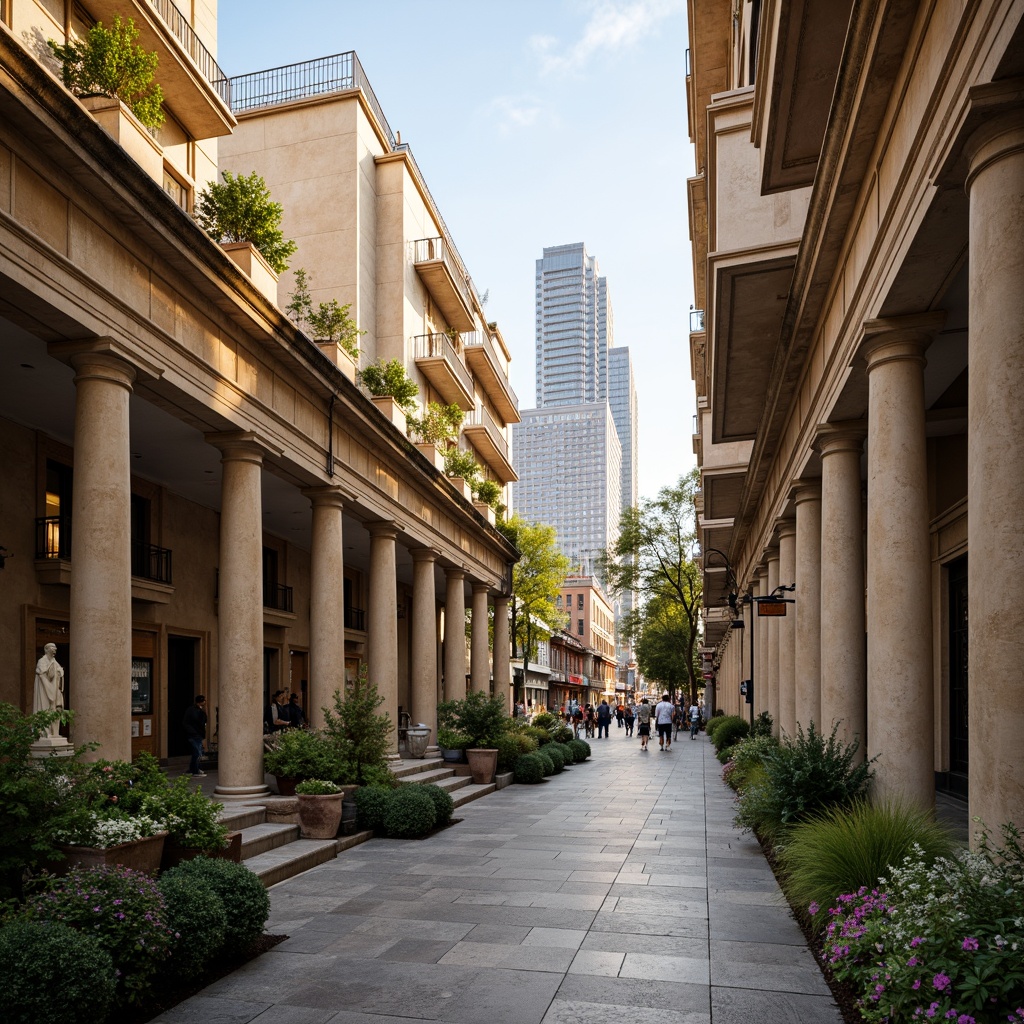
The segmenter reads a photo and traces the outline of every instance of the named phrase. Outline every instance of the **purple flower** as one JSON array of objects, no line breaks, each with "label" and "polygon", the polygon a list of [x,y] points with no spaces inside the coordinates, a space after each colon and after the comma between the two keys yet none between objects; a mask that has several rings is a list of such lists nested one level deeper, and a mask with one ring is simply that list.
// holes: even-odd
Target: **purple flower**
[{"label": "purple flower", "polygon": [[910,948],[915,948],[921,944],[925,941],[922,937],[914,937],[910,943]]},{"label": "purple flower", "polygon": [[967,1014],[961,1014],[957,1019],[957,1024],[976,1024],[975,1018]]},{"label": "purple flower", "polygon": [[933,987],[939,991],[945,991],[950,986],[951,980],[948,976],[941,972],[933,976]]},{"label": "purple flower", "polygon": [[979,946],[978,939],[971,937],[967,937],[963,940],[962,949],[966,951],[978,950]]},{"label": "purple flower", "polygon": [[818,902],[812,901],[809,905],[808,912],[811,916],[817,914],[820,908]]},{"label": "purple flower", "polygon": [[921,984],[921,979],[916,979],[913,983],[911,987],[915,991],[919,989]]}]

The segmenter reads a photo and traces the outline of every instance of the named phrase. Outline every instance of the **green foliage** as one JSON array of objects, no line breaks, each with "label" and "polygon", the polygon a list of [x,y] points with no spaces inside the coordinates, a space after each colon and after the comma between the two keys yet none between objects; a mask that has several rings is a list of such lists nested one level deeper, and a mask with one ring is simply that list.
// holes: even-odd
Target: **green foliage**
[{"label": "green foliage", "polygon": [[389,737],[394,728],[388,714],[378,712],[385,699],[368,679],[364,665],[357,681],[347,687],[344,696],[337,690],[333,696],[334,710],[324,708],[325,734],[342,766],[339,773],[333,775],[321,774],[315,777],[330,779],[346,784],[364,785],[383,780],[382,772],[387,772],[387,759],[390,748]]},{"label": "green foliage", "polygon": [[493,509],[500,501],[502,491],[500,486],[496,481],[490,480],[482,480],[475,490],[476,496],[479,501],[486,504]]},{"label": "green foliage", "polygon": [[545,748],[540,748],[535,755],[540,761],[543,767],[543,775],[550,776],[555,773],[555,768],[553,759],[549,756]]},{"label": "green foliage", "polygon": [[359,370],[358,379],[374,397],[391,397],[408,414],[414,410],[416,397],[419,391],[417,384],[409,377],[402,363],[397,359],[392,359],[386,362],[379,360]]},{"label": "green foliage", "polygon": [[37,921],[12,921],[0,927],[0,973],[3,977],[3,1019],[10,1024],[79,1024],[82,1020],[100,1024],[106,1020],[115,996],[116,984],[113,960],[98,938],[60,923],[43,924]]},{"label": "green foliage", "polygon": [[440,748],[451,750],[465,750],[471,745],[471,738],[467,735],[454,729],[440,728],[437,734],[437,741]]},{"label": "green foliage", "polygon": [[[554,741],[553,740],[550,729],[537,725],[531,725],[524,730],[524,734],[534,739],[538,746],[543,746]],[[558,723],[551,728],[556,728],[562,724]]]},{"label": "green foliage", "polygon": [[553,727],[564,725],[563,721],[560,716],[557,716],[549,712],[541,712],[534,715],[531,721],[531,726],[535,728],[543,729],[549,732]]},{"label": "green foliage", "polygon": [[566,745],[573,751],[575,763],[580,763],[588,759],[591,755],[591,747],[587,741],[580,739],[574,738]]},{"label": "green foliage", "polygon": [[[913,853],[929,866],[938,858],[953,856],[955,844],[948,829],[936,821],[930,812],[896,802],[887,802],[875,805],[860,798],[847,808],[830,808],[795,825],[786,836],[784,845],[779,848],[779,860],[783,875],[783,887],[792,905],[804,909],[815,903],[824,908],[834,906],[841,894],[876,888],[891,866],[900,864]],[[809,919],[817,932],[825,927],[824,915],[814,915]]]},{"label": "green foliage", "polygon": [[349,315],[351,304],[340,305],[335,298],[325,302],[321,301],[314,309],[309,288],[311,281],[310,275],[302,268],[295,270],[295,288],[285,309],[298,327],[308,324],[314,340],[339,343],[353,360],[358,362],[359,354],[358,337],[367,332],[358,329],[355,322]]},{"label": "green foliage", "polygon": [[438,724],[443,729],[451,729],[470,737],[470,748],[490,748],[508,729],[509,718],[507,714],[505,698],[501,696],[494,696],[478,691],[472,691],[464,699],[441,702],[438,706]]},{"label": "green foliage", "polygon": [[48,39],[48,46],[62,66],[62,75],[64,86],[77,95],[101,94],[122,100],[145,127],[156,129],[162,125],[164,118],[161,108],[163,97],[161,87],[154,82],[159,55],[146,51],[136,43],[140,33],[131,17],[123,20],[116,14],[109,30],[100,21],[88,30],[85,38],[62,45]]},{"label": "green foliage", "polygon": [[334,783],[326,780],[318,779],[308,779],[298,783],[295,788],[296,795],[339,795],[342,791],[341,787]]},{"label": "green foliage", "polygon": [[719,709],[713,717],[708,722],[705,729],[706,734],[710,740],[714,741],[714,736],[716,731],[725,721],[727,717],[733,718],[738,716],[725,716],[724,712]]},{"label": "green foliage", "polygon": [[758,714],[753,723],[750,730],[750,735],[752,738],[763,737],[771,737],[773,733],[773,719],[768,711],[763,711]]},{"label": "green foliage", "polygon": [[495,745],[498,750],[497,770],[501,773],[512,771],[516,762],[520,756],[535,751],[538,747],[538,743],[533,737],[522,732],[510,732],[497,739]]},{"label": "green foliage", "polygon": [[170,953],[174,935],[166,924],[163,899],[155,882],[145,874],[117,866],[88,869],[72,869],[65,877],[48,877],[23,905],[26,919],[48,924],[60,922],[95,937],[110,956],[119,971],[115,1000],[120,1005],[142,1003],[149,994],[157,973]]},{"label": "green foliage", "polygon": [[541,782],[545,773],[545,766],[540,757],[539,753],[535,752],[520,756],[514,765],[514,782],[522,784],[535,784]]},{"label": "green foliage", "polygon": [[[848,807],[865,794],[873,773],[870,762],[856,762],[857,743],[846,745],[836,739],[838,723],[826,739],[811,723],[806,734],[800,726],[795,740],[787,739],[775,749],[767,751],[762,761],[764,776],[762,781],[748,786],[740,795],[736,822],[743,827],[753,829],[776,840],[783,831],[800,821],[834,807]],[[726,726],[719,726],[717,738]]]},{"label": "green foliage", "polygon": [[226,913],[225,947],[237,951],[247,950],[263,932],[270,910],[269,896],[258,876],[243,865],[226,860],[199,857],[181,864],[165,873],[164,877],[181,877],[189,884],[199,880],[209,886],[220,900]]},{"label": "green foliage", "polygon": [[673,594],[659,594],[650,596],[647,602],[625,616],[621,628],[623,634],[634,637],[634,650],[639,669],[649,681],[657,681],[663,688],[673,692],[686,686],[690,677],[690,663],[689,644],[691,624],[683,607]]},{"label": "green foliage", "polygon": [[161,822],[171,837],[183,847],[213,852],[225,848],[229,829],[218,820],[220,805],[204,795],[200,789],[191,787],[189,777],[181,776],[161,789],[143,796],[140,812]]},{"label": "green foliage", "polygon": [[203,230],[217,242],[249,242],[258,249],[274,271],[280,273],[287,269],[288,259],[296,249],[295,241],[285,240],[280,226],[283,214],[283,206],[271,200],[265,180],[254,171],[249,175],[234,175],[229,171],[222,171],[223,183],[209,182],[197,199],[195,210],[196,219]]},{"label": "green foliage", "polygon": [[420,443],[427,444],[444,445],[456,438],[464,417],[464,412],[457,403],[443,404],[430,400],[422,417],[411,415],[407,417],[410,434],[419,439]]},{"label": "green foliage", "polygon": [[550,743],[544,748],[543,752],[552,762],[554,766],[554,774],[558,774],[563,771],[567,762],[567,757],[571,758],[567,763],[572,763],[571,756],[564,752],[564,745],[559,743]]},{"label": "green foliage", "polygon": [[735,789],[742,791],[757,777],[763,777],[762,765],[766,756],[779,746],[778,740],[770,736],[750,736],[727,749],[733,766],[727,781]]},{"label": "green foliage", "polygon": [[264,752],[264,767],[267,772],[283,778],[310,779],[338,779],[345,773],[345,763],[332,739],[313,730],[297,729],[285,729],[275,735],[272,746]]},{"label": "green foliage", "polygon": [[710,738],[715,746],[717,752],[726,751],[741,739],[749,734],[749,723],[740,716],[725,716],[716,726]]},{"label": "green foliage", "polygon": [[452,446],[444,452],[444,471],[447,476],[453,478],[461,478],[470,483],[471,487],[477,482],[481,469],[471,451]]},{"label": "green foliage", "polygon": [[171,872],[163,875],[158,884],[165,903],[167,924],[175,937],[170,960],[165,964],[165,973],[186,978],[201,976],[224,947],[228,923],[223,903],[210,883],[198,878],[187,878]]},{"label": "green foliage", "polygon": [[376,785],[367,785],[355,791],[355,801],[357,809],[357,821],[361,829],[376,831],[383,828],[384,816],[393,796],[394,791],[387,787]]},{"label": "green foliage", "polygon": [[422,786],[413,784],[403,786],[393,793],[383,816],[383,826],[390,838],[414,838],[424,835],[435,827],[437,819],[434,800],[425,792]]},{"label": "green foliage", "polygon": [[454,803],[449,793],[439,786],[432,784],[425,784],[418,787],[433,801],[436,818],[436,827],[441,827],[448,824],[454,812]]}]

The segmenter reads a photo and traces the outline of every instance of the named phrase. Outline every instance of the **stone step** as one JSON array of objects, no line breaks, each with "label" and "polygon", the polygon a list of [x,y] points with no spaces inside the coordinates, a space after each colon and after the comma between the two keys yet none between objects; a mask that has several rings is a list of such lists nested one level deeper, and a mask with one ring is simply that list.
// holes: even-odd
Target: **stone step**
[{"label": "stone step", "polygon": [[469,783],[452,795],[453,801],[456,808],[460,807],[467,803],[487,795],[495,791],[497,787],[494,783],[483,785]]},{"label": "stone step", "polygon": [[291,824],[281,824],[261,823],[242,829],[242,859],[247,861],[259,855],[290,843],[299,838],[299,829],[297,825]]},{"label": "stone step", "polygon": [[262,805],[224,805],[221,810],[218,817],[219,821],[225,825],[232,831],[242,831],[256,825],[263,824],[266,820],[266,808]]},{"label": "stone step", "polygon": [[403,776],[399,778],[399,782],[404,785],[411,784],[441,783],[441,781],[453,778],[455,774],[451,768],[437,768]]},{"label": "stone step", "polygon": [[426,771],[433,770],[444,765],[443,758],[407,759],[389,763],[389,769],[398,779],[403,779],[409,775],[416,774]]},{"label": "stone step", "polygon": [[471,777],[457,776],[452,775],[449,779],[444,779],[433,783],[443,789],[452,795],[457,791],[467,786],[471,785]]},{"label": "stone step", "polygon": [[261,880],[266,888],[334,858],[338,855],[338,840],[314,840],[296,839],[296,840],[248,859],[246,864]]}]

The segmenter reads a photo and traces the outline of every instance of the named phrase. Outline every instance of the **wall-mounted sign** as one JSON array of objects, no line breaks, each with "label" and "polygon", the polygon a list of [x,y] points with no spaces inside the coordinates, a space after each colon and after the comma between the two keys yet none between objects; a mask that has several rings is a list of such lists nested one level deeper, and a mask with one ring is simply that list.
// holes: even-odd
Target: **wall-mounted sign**
[{"label": "wall-mounted sign", "polygon": [[133,658],[131,673],[131,714],[153,714],[152,685],[152,677],[153,659],[147,658]]},{"label": "wall-mounted sign", "polygon": [[781,616],[783,617],[787,615],[786,609],[788,601],[775,601],[759,600],[757,603],[758,616]]}]

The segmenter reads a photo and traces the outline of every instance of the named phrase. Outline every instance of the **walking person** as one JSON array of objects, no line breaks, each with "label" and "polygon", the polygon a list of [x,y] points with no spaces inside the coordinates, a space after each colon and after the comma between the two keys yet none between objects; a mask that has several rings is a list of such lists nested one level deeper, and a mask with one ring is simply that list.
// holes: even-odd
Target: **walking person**
[{"label": "walking person", "polygon": [[690,732],[690,736],[691,740],[695,740],[699,731],[701,720],[701,714],[699,706],[694,701],[689,708]]},{"label": "walking person", "polygon": [[661,700],[655,707],[654,715],[659,737],[659,750],[666,750],[670,748],[672,739],[672,726],[674,711],[674,707],[669,698],[669,693],[664,693]]},{"label": "walking person", "polygon": [[206,697],[200,694],[195,697],[194,704],[187,709],[184,715],[182,723],[188,743],[191,749],[191,753],[189,770],[193,778],[206,778],[206,773],[201,770],[201,761],[208,719],[205,709]]},{"label": "walking person", "polygon": [[615,714],[618,728],[622,728],[624,725],[625,709],[623,705],[619,704],[615,710]]},{"label": "walking person", "polygon": [[632,737],[633,733],[635,717],[632,705],[627,705],[624,709],[623,714],[623,718],[626,731],[624,735],[628,738]]},{"label": "walking person", "polygon": [[597,727],[598,725],[597,737],[601,738],[603,730],[604,738],[609,738],[609,731],[611,716],[611,709],[606,700],[603,699],[597,710]]},{"label": "walking person", "polygon": [[646,696],[636,710],[637,731],[641,742],[641,751],[647,751],[650,734],[650,724],[652,713],[652,709]]}]

